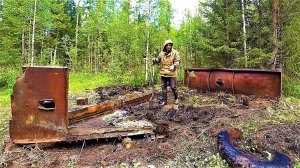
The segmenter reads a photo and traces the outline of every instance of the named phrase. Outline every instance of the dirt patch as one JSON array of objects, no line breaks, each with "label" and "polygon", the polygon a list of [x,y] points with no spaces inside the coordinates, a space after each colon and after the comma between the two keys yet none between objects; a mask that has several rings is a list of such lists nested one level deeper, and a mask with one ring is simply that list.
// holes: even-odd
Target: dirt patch
[{"label": "dirt patch", "polygon": [[144,87],[140,86],[135,87],[129,86],[112,86],[108,87],[100,87],[96,89],[95,90],[95,91],[98,95],[96,99],[97,103],[100,103],[109,100],[111,100],[113,97],[118,95],[119,96],[124,95],[128,93],[136,91],[138,92],[142,92],[144,91]]},{"label": "dirt patch", "polygon": [[[169,104],[164,107],[159,107],[160,93],[155,96],[154,107],[150,110],[148,102],[134,106],[128,107],[125,110],[129,112],[129,117],[135,119],[148,119],[156,125],[155,135],[148,135],[136,137],[132,137],[133,147],[128,150],[122,146],[122,138],[116,139],[107,139],[87,141],[80,141],[72,143],[57,143],[45,148],[22,146],[14,146],[4,151],[3,155],[0,162],[2,166],[13,167],[70,167],[74,166],[79,167],[93,167],[119,165],[126,163],[128,165],[139,165],[143,166],[154,165],[160,167],[166,165],[188,167],[207,167],[216,162],[218,157],[217,136],[220,130],[236,128],[242,132],[236,131],[234,145],[248,154],[260,159],[266,159],[271,152],[275,150],[287,154],[292,158],[293,164],[299,162],[300,148],[300,127],[298,123],[293,123],[278,121],[274,121],[273,115],[280,106],[278,102],[274,101],[241,95],[234,96],[229,94],[219,93],[202,93],[184,88],[180,88],[179,93],[180,105],[173,105],[174,98],[170,92],[168,95]],[[136,91],[143,92],[144,87],[132,87],[122,86],[120,87],[102,87],[95,90],[96,96],[94,96],[95,102],[101,102]],[[226,164],[222,161],[218,161],[218,166]]]},{"label": "dirt patch", "polygon": [[269,125],[264,126],[255,136],[254,138],[257,143],[259,149],[267,150],[278,151],[285,153],[286,153],[290,156],[295,157],[299,157],[300,155],[300,128],[299,124],[282,123],[280,124],[271,126]]}]

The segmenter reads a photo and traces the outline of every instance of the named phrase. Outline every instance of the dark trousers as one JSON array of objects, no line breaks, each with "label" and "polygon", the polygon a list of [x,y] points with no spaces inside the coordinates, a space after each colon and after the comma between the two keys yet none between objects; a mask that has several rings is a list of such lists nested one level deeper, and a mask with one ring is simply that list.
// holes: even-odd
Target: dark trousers
[{"label": "dark trousers", "polygon": [[165,102],[167,102],[167,87],[170,86],[172,91],[175,98],[176,99],[178,98],[177,87],[176,77],[165,77],[161,76],[161,84],[163,100]]}]

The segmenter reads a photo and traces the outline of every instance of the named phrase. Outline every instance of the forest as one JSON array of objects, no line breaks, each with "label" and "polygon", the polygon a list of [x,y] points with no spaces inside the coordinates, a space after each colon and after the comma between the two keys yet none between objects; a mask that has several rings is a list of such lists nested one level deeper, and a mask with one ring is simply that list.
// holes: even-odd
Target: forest
[{"label": "forest", "polygon": [[163,42],[167,39],[172,39],[181,56],[181,69],[189,67],[255,68],[273,69],[278,68],[284,72],[284,92],[296,96],[300,95],[297,81],[300,71],[298,64],[300,48],[298,39],[300,32],[298,27],[300,23],[299,16],[300,7],[297,0],[290,0],[279,2],[274,0],[232,1],[218,0],[203,2],[199,2],[195,16],[186,10],[184,21],[177,28],[172,25],[172,20],[174,12],[169,1],[165,0],[138,0],[134,2],[123,0],[82,0],[77,1],[71,0],[36,0],[32,1],[2,0],[0,4],[0,58],[1,72],[0,87],[10,87],[16,75],[20,73],[21,66],[43,66],[47,65],[68,66],[75,73],[82,72],[95,73],[102,72],[111,73],[120,79],[124,76],[128,76],[133,84],[139,84],[149,81],[149,71],[151,64],[149,60],[158,55],[162,48]]},{"label": "forest", "polygon": [[[275,111],[280,110],[284,113],[275,115],[282,120],[296,124],[296,129],[299,121],[300,83],[300,0],[202,0],[195,4],[196,10],[195,14],[186,8],[183,19],[178,26],[174,26],[174,17],[176,13],[172,7],[170,0],[0,0],[0,116],[2,120],[0,121],[1,141],[8,137],[8,123],[11,116],[10,111],[10,96],[17,78],[22,74],[22,67],[41,66],[61,66],[69,68],[69,93],[79,95],[89,89],[91,90],[101,87],[126,85],[132,87],[137,87],[151,83],[152,71],[152,61],[163,49],[165,40],[170,39],[174,42],[174,47],[180,54],[180,63],[178,81],[183,84],[184,76],[184,69],[189,68],[233,68],[278,70],[282,72],[282,86],[283,100],[280,107],[274,107]],[[213,152],[206,155],[210,162],[197,165],[224,167],[223,161]],[[245,128],[249,133],[258,131],[262,126],[242,123],[239,127]],[[159,86],[159,69],[155,68],[156,85]],[[299,156],[295,156],[292,161],[295,166],[300,164]],[[78,162],[68,160],[69,167]],[[275,123],[272,116],[268,121]],[[0,165],[4,164],[2,155]],[[294,115],[285,111],[292,110]],[[183,157],[185,153],[176,157]]]}]

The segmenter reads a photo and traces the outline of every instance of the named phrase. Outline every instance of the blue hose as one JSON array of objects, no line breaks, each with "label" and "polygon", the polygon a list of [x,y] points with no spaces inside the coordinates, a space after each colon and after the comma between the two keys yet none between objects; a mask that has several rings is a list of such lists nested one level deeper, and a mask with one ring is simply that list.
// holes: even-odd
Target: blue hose
[{"label": "blue hose", "polygon": [[273,157],[271,161],[261,161],[257,160],[252,157],[245,154],[234,147],[231,142],[230,139],[229,133],[226,131],[221,131],[218,136],[218,142],[219,148],[222,158],[226,160],[229,164],[232,167],[261,168],[289,168],[291,165],[291,160],[287,155],[277,152],[273,152]]}]

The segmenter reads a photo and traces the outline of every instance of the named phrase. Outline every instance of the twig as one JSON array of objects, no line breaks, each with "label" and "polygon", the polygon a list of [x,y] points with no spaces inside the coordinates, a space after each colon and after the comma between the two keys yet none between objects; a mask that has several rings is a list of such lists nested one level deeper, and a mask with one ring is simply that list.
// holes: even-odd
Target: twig
[{"label": "twig", "polygon": [[79,156],[80,158],[81,156],[81,154],[85,145],[85,141],[86,143],[85,139],[82,146]]}]

